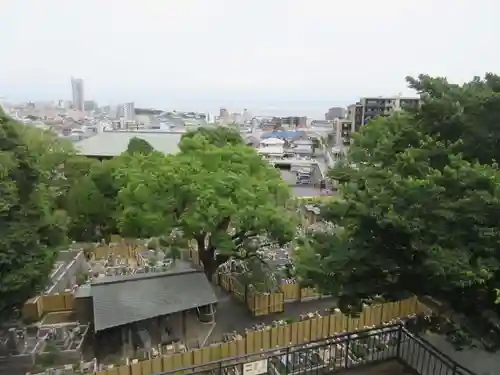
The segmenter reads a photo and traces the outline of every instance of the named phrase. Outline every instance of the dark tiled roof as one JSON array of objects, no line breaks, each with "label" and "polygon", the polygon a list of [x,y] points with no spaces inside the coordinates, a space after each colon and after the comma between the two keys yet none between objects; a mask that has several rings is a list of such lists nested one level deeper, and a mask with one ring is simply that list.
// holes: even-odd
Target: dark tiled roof
[{"label": "dark tiled roof", "polygon": [[215,294],[204,273],[197,270],[186,270],[177,272],[153,273],[137,275],[131,279],[105,281],[91,285],[91,294],[93,298],[95,332],[110,328],[164,315],[170,314],[218,302]]}]

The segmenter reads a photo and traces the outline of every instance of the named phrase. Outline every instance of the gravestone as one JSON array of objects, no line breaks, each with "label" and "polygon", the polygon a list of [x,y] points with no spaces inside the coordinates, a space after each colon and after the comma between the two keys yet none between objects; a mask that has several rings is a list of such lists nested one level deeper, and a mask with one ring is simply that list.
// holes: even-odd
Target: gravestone
[{"label": "gravestone", "polygon": [[9,354],[13,354],[14,355],[19,354],[19,340],[17,332],[18,331],[14,328],[10,328],[8,331],[8,337],[7,341],[6,348]]}]

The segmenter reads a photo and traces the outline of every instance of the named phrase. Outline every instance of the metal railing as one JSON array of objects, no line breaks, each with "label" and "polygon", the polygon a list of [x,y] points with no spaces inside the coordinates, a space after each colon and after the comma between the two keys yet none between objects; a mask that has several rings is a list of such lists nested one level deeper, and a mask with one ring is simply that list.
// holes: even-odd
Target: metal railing
[{"label": "metal railing", "polygon": [[427,341],[415,336],[403,327],[401,327],[401,343],[400,350],[398,354],[398,359],[409,367],[413,369],[421,375],[476,375],[475,373],[458,364],[453,360]]},{"label": "metal railing", "polygon": [[162,372],[154,375],[186,374],[205,375],[253,375],[270,374],[275,375],[326,374],[349,369],[364,365],[373,365],[391,360],[395,360],[412,369],[422,375],[477,375],[458,364],[427,342],[413,335],[401,323],[377,328],[373,328],[351,333],[344,333],[325,339],[306,344],[275,349],[256,354],[240,356],[166,372]]}]

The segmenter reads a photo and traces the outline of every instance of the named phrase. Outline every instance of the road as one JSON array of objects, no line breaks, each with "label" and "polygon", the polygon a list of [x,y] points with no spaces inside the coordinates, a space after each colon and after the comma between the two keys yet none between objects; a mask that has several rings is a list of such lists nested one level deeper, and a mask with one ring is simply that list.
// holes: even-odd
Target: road
[{"label": "road", "polygon": [[312,197],[320,195],[320,189],[312,186],[304,185],[296,185],[296,174],[287,170],[281,170],[281,174],[284,181],[286,182],[291,186],[294,197]]}]

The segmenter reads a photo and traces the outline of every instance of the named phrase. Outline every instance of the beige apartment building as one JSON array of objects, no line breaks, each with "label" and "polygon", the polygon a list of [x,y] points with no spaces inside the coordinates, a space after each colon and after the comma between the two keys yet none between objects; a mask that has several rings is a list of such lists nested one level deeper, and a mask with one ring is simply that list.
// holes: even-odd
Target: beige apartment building
[{"label": "beige apartment building", "polygon": [[359,131],[363,125],[367,124],[371,120],[379,116],[387,116],[397,111],[419,106],[420,102],[420,98],[414,97],[406,97],[397,96],[393,97],[366,97],[362,98],[356,103],[349,106],[348,105],[346,119],[338,119],[334,120],[337,145],[342,145],[346,146],[350,144],[352,133]]}]

